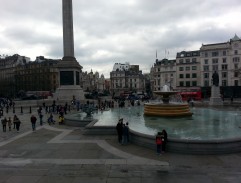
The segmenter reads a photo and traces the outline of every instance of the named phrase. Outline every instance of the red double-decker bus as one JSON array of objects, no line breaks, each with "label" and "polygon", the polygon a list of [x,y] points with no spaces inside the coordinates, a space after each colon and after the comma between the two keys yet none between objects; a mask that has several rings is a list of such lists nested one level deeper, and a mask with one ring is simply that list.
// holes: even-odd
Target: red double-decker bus
[{"label": "red double-decker bus", "polygon": [[192,89],[194,90],[187,90],[179,92],[179,93],[181,96],[183,101],[192,100],[190,99],[196,100],[200,100],[202,99],[201,90],[199,89],[200,90],[196,90]]}]

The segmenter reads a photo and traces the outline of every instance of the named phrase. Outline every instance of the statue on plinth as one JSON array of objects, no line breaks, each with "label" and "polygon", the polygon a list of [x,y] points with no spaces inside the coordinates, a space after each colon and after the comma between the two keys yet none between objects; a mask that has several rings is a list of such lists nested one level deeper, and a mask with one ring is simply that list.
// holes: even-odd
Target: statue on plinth
[{"label": "statue on plinth", "polygon": [[223,102],[220,96],[219,80],[219,76],[217,72],[218,71],[215,71],[212,76],[212,86],[211,90],[210,105],[223,105]]}]

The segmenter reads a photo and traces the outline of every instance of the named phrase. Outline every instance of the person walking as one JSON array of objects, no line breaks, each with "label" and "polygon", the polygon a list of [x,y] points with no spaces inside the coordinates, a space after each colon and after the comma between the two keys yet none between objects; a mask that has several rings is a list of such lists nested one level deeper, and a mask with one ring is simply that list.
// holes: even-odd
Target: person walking
[{"label": "person walking", "polygon": [[2,122],[1,120],[2,124],[3,132],[7,132],[6,131],[7,120],[5,116],[3,120],[2,118]]},{"label": "person walking", "polygon": [[13,121],[13,126],[14,124],[13,129],[16,129],[17,116],[15,115],[14,114]]},{"label": "person walking", "polygon": [[10,116],[7,122],[8,124],[9,131],[11,131],[11,127],[12,123],[11,117]]},{"label": "person walking", "polygon": [[18,133],[20,129],[20,126],[21,122],[17,116],[16,117],[16,128]]},{"label": "person walking", "polygon": [[167,137],[167,133],[165,129],[163,129],[162,132],[162,138],[163,136],[162,141],[162,150],[164,154],[166,150],[167,139],[168,135]]},{"label": "person walking", "polygon": [[161,132],[158,132],[157,136],[156,134],[156,150],[158,155],[161,155],[162,145],[162,139]]},{"label": "person walking", "polygon": [[35,131],[36,129],[36,123],[37,119],[33,114],[30,119],[32,126],[32,130]]}]

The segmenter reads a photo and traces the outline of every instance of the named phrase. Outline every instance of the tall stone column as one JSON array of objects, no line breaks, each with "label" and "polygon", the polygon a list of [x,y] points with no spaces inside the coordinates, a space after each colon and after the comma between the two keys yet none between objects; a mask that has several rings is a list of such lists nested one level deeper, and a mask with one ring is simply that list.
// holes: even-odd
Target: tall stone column
[{"label": "tall stone column", "polygon": [[77,60],[75,59],[74,50],[74,42],[73,25],[73,17],[72,4],[72,0],[62,0],[62,12],[63,30],[63,47],[64,55],[63,60]]},{"label": "tall stone column", "polygon": [[82,71],[82,67],[77,61],[74,54],[74,43],[73,22],[72,1],[73,0],[62,0],[62,9],[63,31],[63,55],[64,53],[62,60],[58,63],[59,75],[59,86],[56,90],[54,96],[56,100],[68,102],[74,99],[83,100],[84,98],[84,94],[83,90],[80,86],[80,75]]}]

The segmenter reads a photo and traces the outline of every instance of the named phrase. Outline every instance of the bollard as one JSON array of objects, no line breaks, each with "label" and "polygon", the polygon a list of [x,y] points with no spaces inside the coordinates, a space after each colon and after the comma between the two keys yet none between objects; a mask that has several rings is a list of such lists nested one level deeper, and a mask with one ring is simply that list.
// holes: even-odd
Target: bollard
[{"label": "bollard", "polygon": [[21,105],[21,115],[23,113],[23,109]]},{"label": "bollard", "polygon": [[31,106],[30,107],[30,111],[29,109],[31,115],[32,112],[31,107]]},{"label": "bollard", "polygon": [[13,113],[15,113],[15,107],[13,107]]}]

